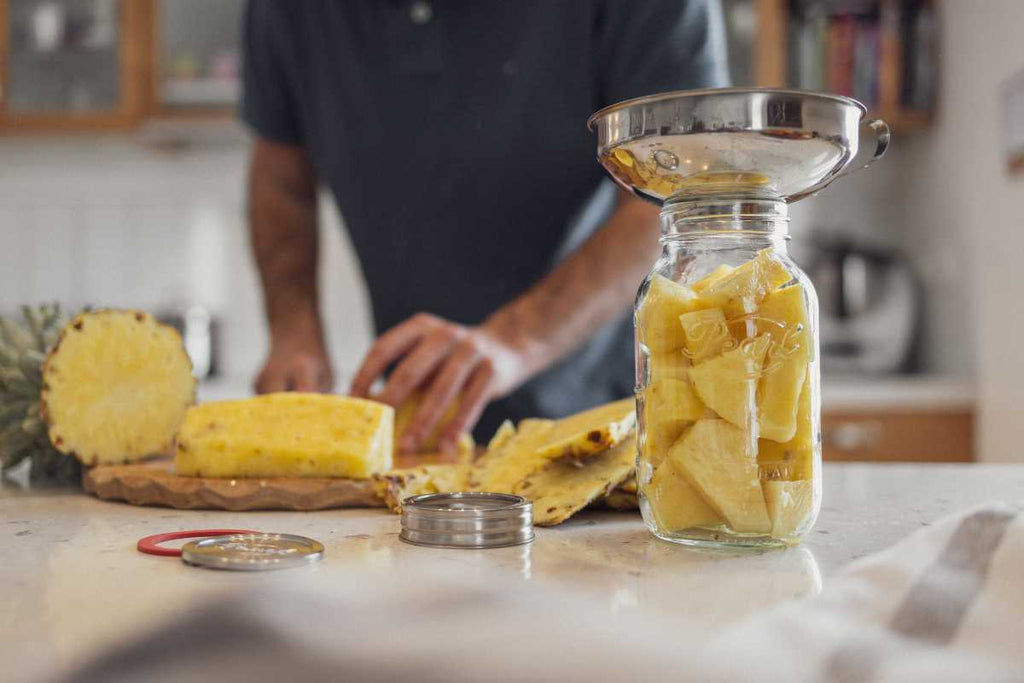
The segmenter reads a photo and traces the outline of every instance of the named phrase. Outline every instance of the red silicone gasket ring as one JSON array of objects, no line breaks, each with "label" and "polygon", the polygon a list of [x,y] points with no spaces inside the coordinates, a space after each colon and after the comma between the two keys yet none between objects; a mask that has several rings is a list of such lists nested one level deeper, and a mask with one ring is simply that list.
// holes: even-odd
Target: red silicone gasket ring
[{"label": "red silicone gasket ring", "polygon": [[145,537],[139,540],[137,544],[137,550],[142,553],[160,556],[180,557],[182,553],[180,548],[164,548],[159,545],[172,540],[187,538],[210,537],[235,534],[251,534],[259,532],[249,530],[229,529],[208,529],[204,530],[190,530],[157,534]]}]

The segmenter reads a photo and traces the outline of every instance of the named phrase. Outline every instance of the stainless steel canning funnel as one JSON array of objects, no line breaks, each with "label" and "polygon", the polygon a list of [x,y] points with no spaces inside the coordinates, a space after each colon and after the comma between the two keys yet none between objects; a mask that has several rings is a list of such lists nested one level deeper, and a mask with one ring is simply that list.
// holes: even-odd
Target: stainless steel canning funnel
[{"label": "stainless steel canning funnel", "polygon": [[602,109],[589,118],[588,127],[598,133],[598,160],[620,185],[639,196],[661,205],[667,200],[740,194],[792,202],[819,191],[838,177],[865,166],[884,155],[891,139],[889,126],[882,120],[863,121],[866,109],[859,102],[845,97],[790,90],[726,88],[665,93],[625,101]]}]

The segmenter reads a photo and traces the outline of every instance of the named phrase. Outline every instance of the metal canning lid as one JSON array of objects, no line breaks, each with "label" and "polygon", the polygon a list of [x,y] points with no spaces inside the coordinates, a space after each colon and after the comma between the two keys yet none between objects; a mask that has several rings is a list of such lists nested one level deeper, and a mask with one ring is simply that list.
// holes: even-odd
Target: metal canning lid
[{"label": "metal canning lid", "polygon": [[532,503],[521,496],[484,492],[459,492],[421,495],[405,499],[402,506],[400,539],[415,545],[450,548],[493,548],[519,545],[531,542],[534,538],[532,522]]},{"label": "metal canning lid", "polygon": [[257,533],[259,534],[235,534],[213,537],[187,543],[181,549],[182,560],[187,564],[209,568],[242,571],[258,571],[293,567],[311,563],[322,558],[325,547],[318,541],[298,535]]}]

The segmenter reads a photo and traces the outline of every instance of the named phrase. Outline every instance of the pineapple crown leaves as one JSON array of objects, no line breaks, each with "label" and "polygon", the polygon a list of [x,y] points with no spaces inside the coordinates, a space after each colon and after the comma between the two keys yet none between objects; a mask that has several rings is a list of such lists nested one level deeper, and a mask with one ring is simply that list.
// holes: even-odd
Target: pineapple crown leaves
[{"label": "pineapple crown leaves", "polygon": [[57,342],[67,320],[57,303],[34,307],[22,306],[21,321],[0,317],[0,470],[7,471],[27,458],[32,460],[32,478],[41,478],[69,472],[74,466],[65,462],[73,459],[58,452],[50,442],[45,421],[41,412],[42,369],[47,354]]}]

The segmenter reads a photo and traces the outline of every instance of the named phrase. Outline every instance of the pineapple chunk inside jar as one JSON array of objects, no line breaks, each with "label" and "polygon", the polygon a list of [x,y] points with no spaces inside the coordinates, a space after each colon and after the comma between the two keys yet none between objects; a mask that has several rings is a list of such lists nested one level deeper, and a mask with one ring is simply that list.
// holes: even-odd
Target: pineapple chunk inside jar
[{"label": "pineapple chunk inside jar", "polygon": [[815,337],[816,303],[809,285],[774,251],[766,248],[735,268],[724,263],[705,270],[702,277],[681,277],[682,282],[655,273],[638,300],[636,317],[639,364],[637,395],[640,416],[638,461],[641,507],[650,530],[665,540],[696,545],[780,546],[796,543],[813,525],[820,503],[820,456]]}]

